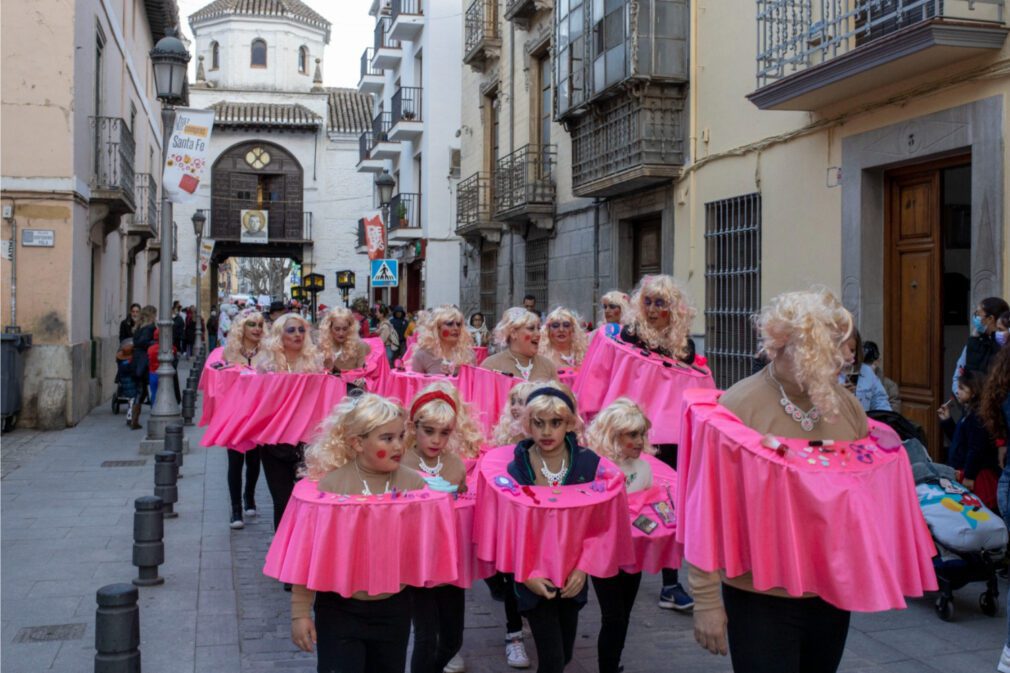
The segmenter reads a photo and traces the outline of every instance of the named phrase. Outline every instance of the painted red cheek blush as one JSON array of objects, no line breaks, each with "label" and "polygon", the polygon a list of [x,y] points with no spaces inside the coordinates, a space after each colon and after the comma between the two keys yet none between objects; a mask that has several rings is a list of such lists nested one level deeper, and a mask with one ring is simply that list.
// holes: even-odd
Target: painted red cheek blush
[{"label": "painted red cheek blush", "polygon": [[441,335],[444,337],[446,337],[450,335],[450,331],[448,330],[442,330]]},{"label": "painted red cheek blush", "polygon": [[387,457],[388,453],[384,450],[379,450],[376,455],[379,459],[383,459]]}]

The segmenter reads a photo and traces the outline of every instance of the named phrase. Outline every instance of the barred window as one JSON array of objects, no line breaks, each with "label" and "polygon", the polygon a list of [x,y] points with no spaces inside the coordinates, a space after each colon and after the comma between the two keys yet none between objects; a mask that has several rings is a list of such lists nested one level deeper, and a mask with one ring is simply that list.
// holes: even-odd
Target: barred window
[{"label": "barred window", "polygon": [[483,250],[480,256],[480,312],[484,315],[485,323],[490,331],[498,321],[497,301],[497,287],[498,247],[491,247]]},{"label": "barred window", "polygon": [[526,240],[525,253],[525,293],[533,295],[536,299],[536,308],[545,314],[548,309],[548,282],[549,240],[547,232],[540,230],[535,230],[530,232]]},{"label": "barred window", "polygon": [[758,345],[757,334],[752,325],[750,317],[760,309],[761,253],[761,195],[756,193],[706,204],[706,274],[705,318],[706,324],[705,352],[718,388],[724,389],[750,374]]}]

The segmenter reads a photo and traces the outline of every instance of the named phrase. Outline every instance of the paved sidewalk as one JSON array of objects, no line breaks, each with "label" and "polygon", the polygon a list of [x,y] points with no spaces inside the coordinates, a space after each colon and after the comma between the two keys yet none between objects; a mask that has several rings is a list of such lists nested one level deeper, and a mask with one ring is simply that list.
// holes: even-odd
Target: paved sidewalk
[{"label": "paved sidewalk", "polygon": [[[2,603],[0,653],[3,673],[93,672],[95,591],[106,583],[130,581],[137,573],[131,563],[133,499],[153,492],[153,457],[137,454],[143,431],[132,431],[103,404],[74,428],[48,434],[20,429],[0,439],[0,504],[2,508]],[[310,673],[316,670],[314,657],[298,652],[289,639],[289,595],[260,572],[271,534],[270,501],[264,478],[256,489],[261,515],[238,532],[228,529],[227,460],[224,450],[199,448],[200,429],[185,429],[193,451],[186,455],[180,489],[179,518],[165,521],[166,563],[160,569],[165,585],[140,589],[142,653],[144,673]],[[1003,593],[999,618],[982,617],[976,605],[981,585],[971,585],[957,593],[955,622],[943,623],[934,615],[931,598],[913,601],[908,610],[854,617],[841,670],[851,673],[992,672],[1007,631]],[[665,671],[718,673],[731,670],[728,659],[709,656],[693,643],[690,617],[657,609],[658,576],[643,579],[623,662],[627,673]],[[463,649],[469,672],[509,671],[503,657],[504,612],[481,583],[468,593],[467,626]],[[596,672],[595,638],[600,620],[594,597],[581,614],[575,658],[567,673]],[[26,628],[45,626],[57,640],[23,642]],[[103,461],[143,461],[137,466],[102,467]]]}]

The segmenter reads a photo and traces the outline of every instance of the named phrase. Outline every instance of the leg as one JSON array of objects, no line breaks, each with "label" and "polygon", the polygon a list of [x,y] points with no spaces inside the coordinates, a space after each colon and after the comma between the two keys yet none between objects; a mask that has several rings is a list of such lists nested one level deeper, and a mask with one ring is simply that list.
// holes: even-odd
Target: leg
[{"label": "leg", "polygon": [[410,667],[411,673],[440,673],[441,669],[435,667],[436,652],[439,638],[439,608],[436,594],[437,588],[413,590],[413,599],[412,620],[414,632],[414,645],[412,653]]},{"label": "leg", "polygon": [[242,453],[231,449],[227,449],[228,466],[227,479],[232,510],[234,511],[241,508],[241,490],[242,468],[245,458]]},{"label": "leg", "polygon": [[523,626],[515,591],[515,584],[513,575],[509,574],[502,574],[503,582],[504,604],[506,619],[506,626],[507,634],[521,633]]},{"label": "leg", "polygon": [[560,598],[550,600],[542,599],[534,608],[523,613],[529,623],[536,646],[538,661],[537,673],[562,673],[565,666],[565,658],[564,637],[559,609]]},{"label": "leg", "polygon": [[728,633],[730,654],[735,673],[809,673],[801,668],[801,643],[802,620],[797,603],[805,599],[781,598],[733,588],[726,584],[722,584],[723,597],[728,619]]},{"label": "leg", "polygon": [[360,601],[371,604],[366,606],[370,613],[368,621],[368,633],[366,639],[366,673],[404,673],[406,666],[406,656],[411,624],[411,592],[405,590],[387,599],[379,601]]},{"label": "leg", "polygon": [[246,477],[244,495],[244,499],[246,510],[255,511],[255,491],[260,472],[260,450],[257,446],[245,453]]},{"label": "leg", "polygon": [[563,654],[563,659],[565,667],[572,660],[573,654],[574,642],[577,634],[578,620],[578,615],[583,605],[573,599],[559,599],[558,612]]},{"label": "leg", "polygon": [[620,590],[621,579],[619,575],[607,578],[592,577],[591,581],[598,601],[601,615],[601,623],[597,644],[599,673],[617,673],[620,657],[620,649],[617,642],[624,639],[619,636],[621,630],[626,634],[627,623],[622,624],[625,611],[622,601],[623,596]]},{"label": "leg", "polygon": [[300,462],[300,452],[296,446],[282,444],[280,445],[268,445],[261,447],[261,461],[268,488],[273,500],[274,520],[274,531],[278,527],[294,487],[297,464]]},{"label": "leg", "polygon": [[317,594],[315,606],[315,624],[317,632],[317,673],[366,673],[366,649],[362,634],[364,627],[360,616],[345,608],[349,599],[333,598],[334,594]]},{"label": "leg", "polygon": [[465,593],[463,589],[455,586],[447,585],[435,588],[438,607],[438,613],[439,629],[437,655],[435,661],[435,673],[440,673],[461,648],[463,639],[465,607]]},{"label": "leg", "polygon": [[802,600],[805,608],[804,630],[801,648],[801,657],[800,664],[801,670],[813,673],[835,673],[841,661],[849,628],[850,612],[838,609],[819,598]]}]

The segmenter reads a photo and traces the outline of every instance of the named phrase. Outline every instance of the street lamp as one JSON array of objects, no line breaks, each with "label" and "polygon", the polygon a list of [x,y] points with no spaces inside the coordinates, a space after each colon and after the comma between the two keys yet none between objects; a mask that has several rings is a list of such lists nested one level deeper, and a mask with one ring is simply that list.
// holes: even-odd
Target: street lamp
[{"label": "street lamp", "polygon": [[322,274],[314,273],[310,273],[303,276],[303,290],[311,295],[311,312],[313,324],[316,320],[316,298],[317,294],[325,289],[325,278]]},{"label": "street lamp", "polygon": [[[172,294],[173,218],[172,206],[162,185],[160,273],[160,296],[158,316],[159,348],[158,386],[162,394],[157,396],[149,419],[147,440],[162,441],[165,436],[165,429],[168,425],[181,422],[180,408],[172,393],[176,372],[172,363],[173,323],[171,314]],[[153,67],[157,97],[162,102],[163,152],[162,167],[166,164],[169,142],[175,117],[174,104],[182,101],[187,65],[191,56],[172,28],[165,34],[149,53]]]},{"label": "street lamp", "polygon": [[305,294],[304,289],[300,286],[292,286],[290,291],[291,295],[291,299],[301,302],[305,300]]},{"label": "street lamp", "polygon": [[197,357],[203,354],[204,346],[203,332],[202,303],[202,288],[200,264],[203,232],[207,217],[202,210],[198,209],[192,216],[192,221],[196,238],[196,251],[195,255],[196,271],[196,280],[195,284],[196,292],[196,341],[194,347]]},{"label": "street lamp", "polygon": [[[374,183],[379,195],[384,230],[383,234],[384,238],[389,229],[389,219],[390,221],[389,207],[392,197],[393,190],[396,184],[394,179],[386,169],[381,174],[376,177]],[[388,290],[383,294],[387,304],[389,299]]]},{"label": "street lamp", "polygon": [[354,289],[356,284],[356,276],[354,272],[350,270],[344,270],[336,272],[336,274],[338,287],[341,291],[345,306],[349,308],[349,296],[350,290]]}]

